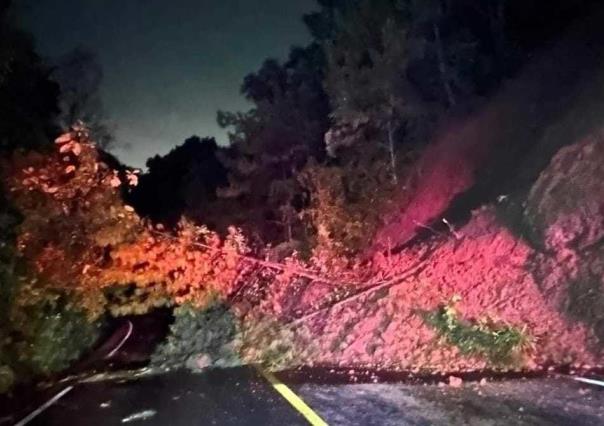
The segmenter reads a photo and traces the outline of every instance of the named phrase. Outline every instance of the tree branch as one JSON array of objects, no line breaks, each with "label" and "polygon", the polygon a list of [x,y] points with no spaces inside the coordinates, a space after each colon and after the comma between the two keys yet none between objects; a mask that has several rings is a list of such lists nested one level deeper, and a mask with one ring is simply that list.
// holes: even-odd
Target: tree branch
[{"label": "tree branch", "polygon": [[425,268],[424,262],[421,261],[413,267],[409,268],[406,272],[395,277],[389,280],[377,283],[353,295],[340,300],[330,305],[321,308],[285,323],[286,326],[297,325],[310,319],[318,315],[319,314],[334,308],[356,300],[370,293],[402,283],[410,277],[415,275]]}]

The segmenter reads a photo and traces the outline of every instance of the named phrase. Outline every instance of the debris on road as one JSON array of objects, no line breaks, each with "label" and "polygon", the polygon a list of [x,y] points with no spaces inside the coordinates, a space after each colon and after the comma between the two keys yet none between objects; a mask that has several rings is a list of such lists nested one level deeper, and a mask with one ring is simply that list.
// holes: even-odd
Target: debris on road
[{"label": "debris on road", "polygon": [[122,423],[127,423],[138,420],[145,420],[150,418],[156,415],[158,411],[152,410],[150,409],[135,413],[129,416],[122,419]]},{"label": "debris on road", "polygon": [[449,379],[449,386],[455,388],[461,388],[463,384],[463,380],[461,378],[454,376],[450,376]]}]

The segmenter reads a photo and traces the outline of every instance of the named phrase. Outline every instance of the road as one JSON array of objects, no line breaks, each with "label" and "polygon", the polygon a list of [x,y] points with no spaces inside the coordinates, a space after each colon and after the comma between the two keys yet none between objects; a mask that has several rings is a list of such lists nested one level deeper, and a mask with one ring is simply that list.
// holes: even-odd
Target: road
[{"label": "road", "polygon": [[[62,382],[42,390],[26,389],[13,399],[0,399],[0,426],[22,424],[43,426],[84,425],[88,426],[133,424],[148,425],[308,425],[308,411],[328,425],[604,425],[604,388],[580,383],[564,376],[522,378],[507,376],[506,380],[479,381],[477,376],[468,376],[460,387],[447,386],[445,377],[421,381],[399,374],[378,372],[316,369],[306,369],[278,374],[276,379],[263,375],[250,366],[225,370],[212,370],[196,374],[184,371],[139,376],[114,374],[101,376],[103,380]],[[124,320],[98,349],[70,372],[76,374],[97,369],[101,365],[116,368],[144,363],[153,347],[165,332],[161,330],[162,318],[149,317]]]},{"label": "road", "polygon": [[[329,425],[604,425],[604,390],[577,383],[565,378],[549,378],[480,383],[465,383],[459,388],[434,384],[426,385],[391,383],[322,383],[314,378],[308,384],[298,378],[291,384],[283,377],[289,388],[303,400]],[[28,424],[37,426],[82,425],[117,425],[131,423],[151,426],[160,425],[308,425],[304,417],[277,392],[270,383],[252,368],[239,368],[195,374],[183,371],[124,380],[114,380],[79,384],[62,398]]]}]

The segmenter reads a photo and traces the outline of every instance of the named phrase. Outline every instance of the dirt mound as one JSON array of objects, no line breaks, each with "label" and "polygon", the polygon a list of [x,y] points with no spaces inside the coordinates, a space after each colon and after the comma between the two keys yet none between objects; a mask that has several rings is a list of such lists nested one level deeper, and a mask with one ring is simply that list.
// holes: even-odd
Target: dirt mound
[{"label": "dirt mound", "polygon": [[549,301],[556,307],[570,316],[583,322],[592,328],[598,338],[600,347],[604,342],[604,184],[604,132],[600,131],[578,143],[560,150],[546,170],[540,176],[529,195],[525,212],[525,219],[535,243],[543,247],[545,253],[538,255],[535,260],[535,272]]},{"label": "dirt mound", "polygon": [[549,166],[541,175],[532,189],[527,200],[526,218],[533,231],[534,238],[549,251],[554,252],[569,250],[579,253],[601,242],[604,238],[604,130],[572,146],[561,149]]},{"label": "dirt mound", "polygon": [[569,320],[546,301],[534,276],[527,267],[535,254],[534,250],[498,223],[492,208],[485,208],[475,212],[470,222],[460,230],[459,238],[436,239],[387,260],[391,265],[395,274],[417,263],[418,258],[424,257],[422,268],[415,274],[399,284],[369,294],[348,304],[342,304],[311,321],[312,335],[318,336],[314,343],[320,348],[314,362],[345,365],[360,365],[428,371],[460,371],[493,367],[487,360],[461,354],[455,346],[444,344],[421,316],[420,311],[433,311],[456,295],[462,297],[457,307],[465,319],[489,318],[524,329],[533,340],[534,350],[524,362],[524,367],[533,368],[539,365],[572,363],[593,365],[601,358],[591,350],[594,338],[586,326]]},{"label": "dirt mound", "polygon": [[552,364],[576,364],[593,366],[604,362],[604,187],[604,131],[599,131],[579,142],[561,149],[543,171],[530,191],[525,204],[524,220],[532,238],[532,244],[518,236],[501,223],[495,207],[483,207],[473,212],[470,221],[454,235],[442,236],[415,245],[394,256],[377,255],[376,268],[395,277],[410,269],[416,271],[401,282],[340,304],[312,320],[310,325],[318,347],[316,362],[349,365],[360,364],[388,368],[417,369],[448,372],[493,367],[488,360],[464,355],[453,345],[444,343],[427,323],[421,313],[435,310],[455,296],[461,297],[457,309],[465,321],[486,318],[524,330],[533,340],[533,349],[524,360],[525,369]]},{"label": "dirt mound", "polygon": [[[603,354],[598,347],[598,339],[589,325],[551,303],[538,270],[555,266],[550,257],[537,251],[500,223],[494,207],[484,207],[473,212],[471,220],[454,235],[439,236],[415,245],[396,255],[386,255],[376,258],[373,272],[384,279],[364,286],[337,289],[326,283],[303,284],[277,292],[269,291],[258,305],[247,308],[243,321],[249,323],[255,318],[270,318],[272,331],[282,328],[290,331],[278,335],[294,339],[294,343],[282,341],[278,344],[297,352],[287,356],[298,364],[313,365],[335,365],[431,372],[458,372],[497,368],[539,369],[551,365],[595,366],[604,362]],[[491,323],[520,330],[532,344],[514,362],[503,365],[482,354],[465,354],[459,346],[442,338],[426,318],[426,314],[436,312],[454,298],[460,299],[455,306],[460,320],[469,324]],[[392,277],[404,277],[390,282]],[[567,283],[559,280],[558,286]]]}]

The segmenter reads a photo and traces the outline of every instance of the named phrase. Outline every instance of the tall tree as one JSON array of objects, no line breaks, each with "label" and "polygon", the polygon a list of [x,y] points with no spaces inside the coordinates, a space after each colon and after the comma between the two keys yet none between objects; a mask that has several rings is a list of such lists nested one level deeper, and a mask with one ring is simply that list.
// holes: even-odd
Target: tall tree
[{"label": "tall tree", "polygon": [[79,121],[84,122],[90,132],[92,139],[102,148],[107,149],[113,141],[113,134],[105,116],[100,94],[100,89],[103,77],[103,70],[97,56],[92,52],[82,47],[78,47],[56,60],[52,75],[53,80],[59,84],[61,92],[59,100],[60,113],[59,122],[62,127],[67,129],[73,124]]},{"label": "tall tree", "polygon": [[15,17],[11,8],[11,2],[6,0],[0,0],[0,152],[19,148],[36,148],[46,145],[55,131],[54,121],[58,112],[57,106],[58,86],[49,79],[50,70],[42,61],[35,51],[31,36],[17,27],[15,23]]},{"label": "tall tree", "polygon": [[[324,42],[328,64],[325,86],[330,98],[335,126],[362,130],[359,134],[364,135],[368,131],[374,134],[372,139],[387,150],[392,180],[397,181],[396,164],[397,136],[408,118],[412,116],[419,106],[417,95],[408,81],[406,73],[411,53],[408,32],[408,14],[406,8],[394,1],[388,0],[371,1],[362,0],[355,2],[349,2],[332,13],[336,29],[332,33],[332,38]],[[350,144],[330,132],[327,138],[330,151],[335,152],[338,144]]]},{"label": "tall tree", "polygon": [[286,62],[282,64],[275,60],[267,60],[259,70],[245,77],[241,90],[242,94],[255,105],[246,113],[233,113],[219,112],[218,121],[221,126],[230,129],[231,155],[225,158],[229,173],[230,187],[219,192],[222,197],[245,197],[248,208],[258,210],[257,218],[265,223],[264,228],[275,228],[275,224],[282,230],[280,240],[293,238],[296,204],[300,190],[295,176],[310,157],[320,158],[324,156],[323,137],[328,127],[328,101],[322,86],[324,63],[323,53],[319,45],[313,44],[305,48],[293,48]]},{"label": "tall tree", "polygon": [[216,189],[227,184],[226,171],[218,157],[219,148],[213,138],[200,138],[196,136],[192,136],[164,156],[156,155],[147,161],[148,172],[140,177],[138,186],[131,192],[130,200],[140,213],[167,225],[174,225],[183,216],[207,222],[209,218],[203,214],[210,203],[216,200]]}]

